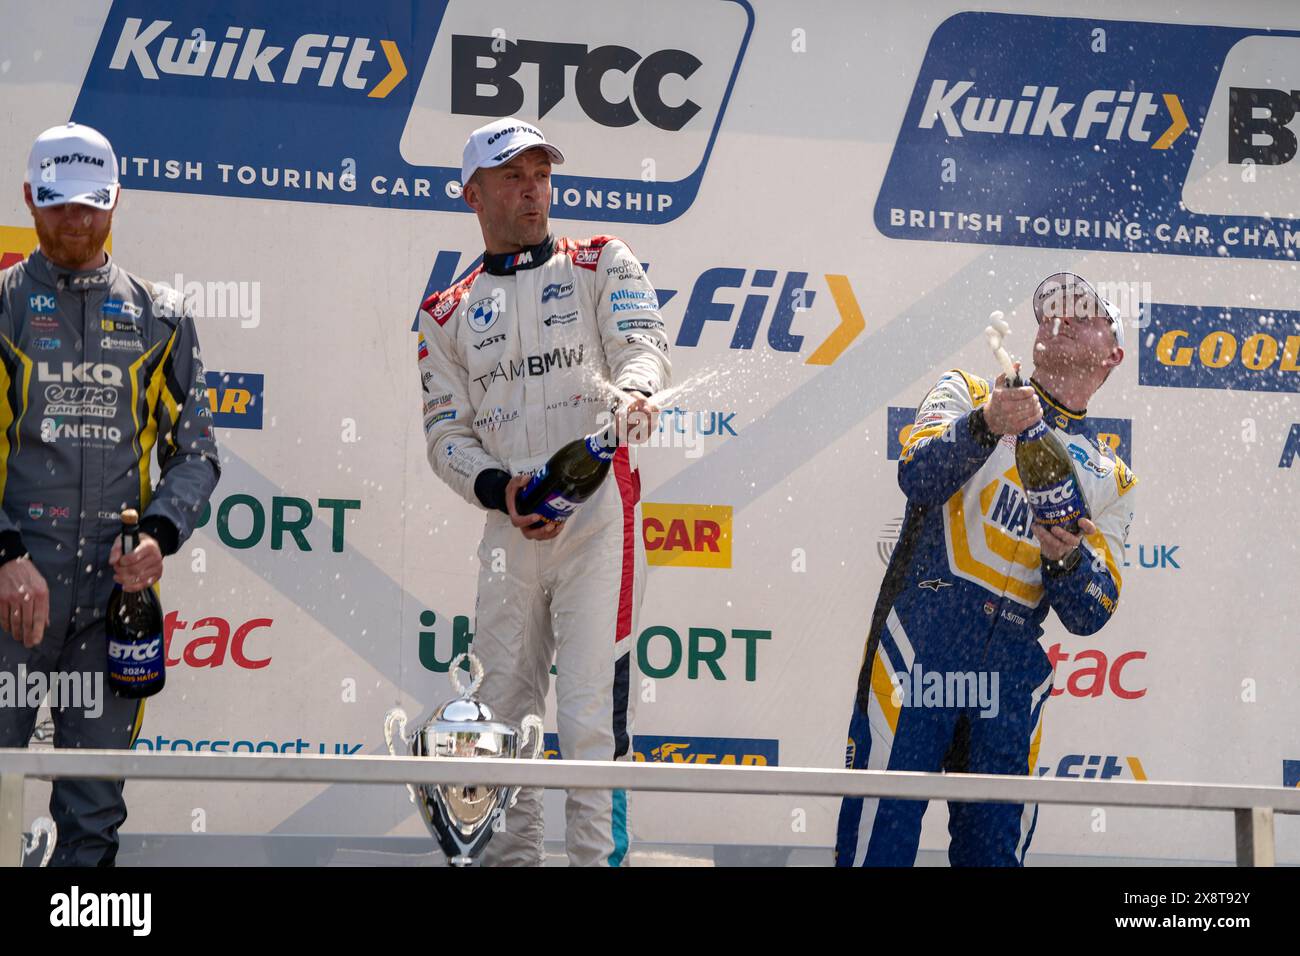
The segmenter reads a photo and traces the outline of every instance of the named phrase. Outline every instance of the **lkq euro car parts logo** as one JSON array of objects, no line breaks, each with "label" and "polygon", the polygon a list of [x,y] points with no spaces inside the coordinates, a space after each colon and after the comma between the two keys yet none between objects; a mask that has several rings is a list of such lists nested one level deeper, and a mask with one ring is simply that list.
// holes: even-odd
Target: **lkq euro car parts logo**
[{"label": "lkq euro car parts logo", "polygon": [[932,34],[875,207],[876,228],[891,238],[1167,254],[1295,260],[1300,244],[1300,33],[1203,26],[970,12],[949,17]]},{"label": "lkq euro car parts logo", "polygon": [[[555,130],[583,130],[588,140],[563,139],[567,162],[552,176],[552,212],[567,218],[650,224],[673,221],[689,208],[697,194],[754,26],[750,0],[664,0],[650,21],[634,0],[607,0],[596,15],[557,18],[553,6],[522,6],[502,0],[378,0],[365,4],[318,5],[297,0],[270,5],[252,0],[231,0],[218,11],[195,0],[177,0],[161,8],[147,0],[113,0],[73,113],[130,150],[119,158],[124,187],[196,194],[466,212],[459,181],[462,146],[470,130],[506,114]],[[158,96],[183,96],[188,107],[164,125],[156,121]],[[638,23],[634,41],[618,24]],[[304,108],[322,121],[301,123]]]}]

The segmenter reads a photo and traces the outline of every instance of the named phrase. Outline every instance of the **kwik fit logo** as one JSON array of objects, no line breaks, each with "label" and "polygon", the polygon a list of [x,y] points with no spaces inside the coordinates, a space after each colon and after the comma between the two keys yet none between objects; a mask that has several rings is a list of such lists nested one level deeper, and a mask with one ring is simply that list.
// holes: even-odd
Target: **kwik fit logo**
[{"label": "kwik fit logo", "polygon": [[393,40],[309,32],[296,37],[268,36],[268,31],[257,26],[233,25],[210,39],[202,25],[191,29],[178,27],[171,20],[128,17],[121,26],[109,70],[135,70],[145,80],[158,81],[164,76],[180,76],[292,85],[301,84],[363,92],[369,97],[381,99],[389,95],[408,74],[398,46]]}]

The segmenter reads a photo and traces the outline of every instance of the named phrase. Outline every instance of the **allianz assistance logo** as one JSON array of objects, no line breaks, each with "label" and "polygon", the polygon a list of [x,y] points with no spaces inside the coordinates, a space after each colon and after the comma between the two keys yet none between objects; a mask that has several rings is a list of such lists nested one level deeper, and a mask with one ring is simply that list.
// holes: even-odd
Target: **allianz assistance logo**
[{"label": "allianz assistance logo", "polygon": [[[176,0],[161,7],[148,0],[113,0],[73,113],[129,149],[120,159],[124,187],[210,195],[465,212],[459,180],[463,144],[469,131],[503,115],[545,124],[567,153],[552,182],[553,211],[568,218],[645,223],[669,222],[687,211],[699,189],[755,23],[749,0],[663,0],[650,23],[634,0],[606,0],[597,16],[556,17],[555,7],[490,0],[376,0],[363,4],[277,3],[231,0],[216,9],[196,0]],[[159,124],[156,111],[158,96],[182,96],[187,106]]]},{"label": "allianz assistance logo", "polygon": [[1185,306],[1152,303],[1149,324],[1140,333],[1139,384],[1147,386],[1245,390],[1275,392],[1300,392],[1300,311]]},{"label": "allianz assistance logo", "polygon": [[1293,260],[1300,251],[1300,34],[1195,25],[968,12],[949,17],[934,31],[911,95],[875,208],[876,228],[891,238],[1150,253]]}]

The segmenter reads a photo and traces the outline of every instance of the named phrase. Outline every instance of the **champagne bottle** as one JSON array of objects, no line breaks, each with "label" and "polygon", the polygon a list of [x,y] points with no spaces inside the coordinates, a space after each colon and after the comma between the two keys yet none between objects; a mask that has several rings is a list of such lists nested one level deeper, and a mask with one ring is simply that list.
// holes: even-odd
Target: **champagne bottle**
[{"label": "champagne bottle", "polygon": [[593,495],[608,474],[618,443],[616,422],[606,429],[567,443],[550,458],[540,472],[517,494],[516,509],[519,515],[536,514],[549,520],[563,520],[572,515],[578,506]]},{"label": "champagne bottle", "polygon": [[[110,685],[119,696],[127,698],[144,698],[158,693],[165,684],[165,651],[163,635],[163,616],[157,595],[151,587],[132,593],[124,592],[120,585],[115,585],[108,602],[106,614],[107,644],[107,673]],[[139,544],[138,513],[132,509],[122,511],[122,554],[130,554]]]},{"label": "champagne bottle", "polygon": [[1016,462],[1021,481],[1036,521],[1049,527],[1060,526],[1073,535],[1079,535],[1079,519],[1089,516],[1071,458],[1065,445],[1045,419],[1041,419],[1017,437]]}]

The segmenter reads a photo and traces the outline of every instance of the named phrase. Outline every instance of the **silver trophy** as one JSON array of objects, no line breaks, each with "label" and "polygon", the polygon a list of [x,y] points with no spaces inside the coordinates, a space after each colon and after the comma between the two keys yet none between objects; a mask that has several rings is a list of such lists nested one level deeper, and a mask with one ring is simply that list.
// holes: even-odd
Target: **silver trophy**
[{"label": "silver trophy", "polygon": [[37,867],[47,867],[53,855],[57,840],[57,828],[54,822],[48,817],[41,816],[35,819],[32,825],[32,831],[30,835],[24,834],[23,859],[25,864],[26,859],[32,856],[40,845],[42,836],[45,838],[45,848],[41,859]]},{"label": "silver trophy", "polygon": [[[434,758],[457,757],[496,758],[539,757],[543,741],[542,719],[535,715],[526,715],[519,730],[505,722],[496,720],[488,706],[473,696],[483,681],[483,666],[473,654],[461,653],[449,665],[449,677],[458,696],[446,702],[408,736],[406,732],[407,716],[399,707],[388,712],[383,726],[389,752],[394,756],[409,755]],[[407,784],[408,791],[425,824],[453,866],[469,866],[491,837],[495,819],[515,802],[519,788],[490,785],[455,785],[415,786]],[[460,684],[459,665],[468,657],[472,678],[468,690]],[[399,753],[398,740],[405,744],[405,753]]]}]

